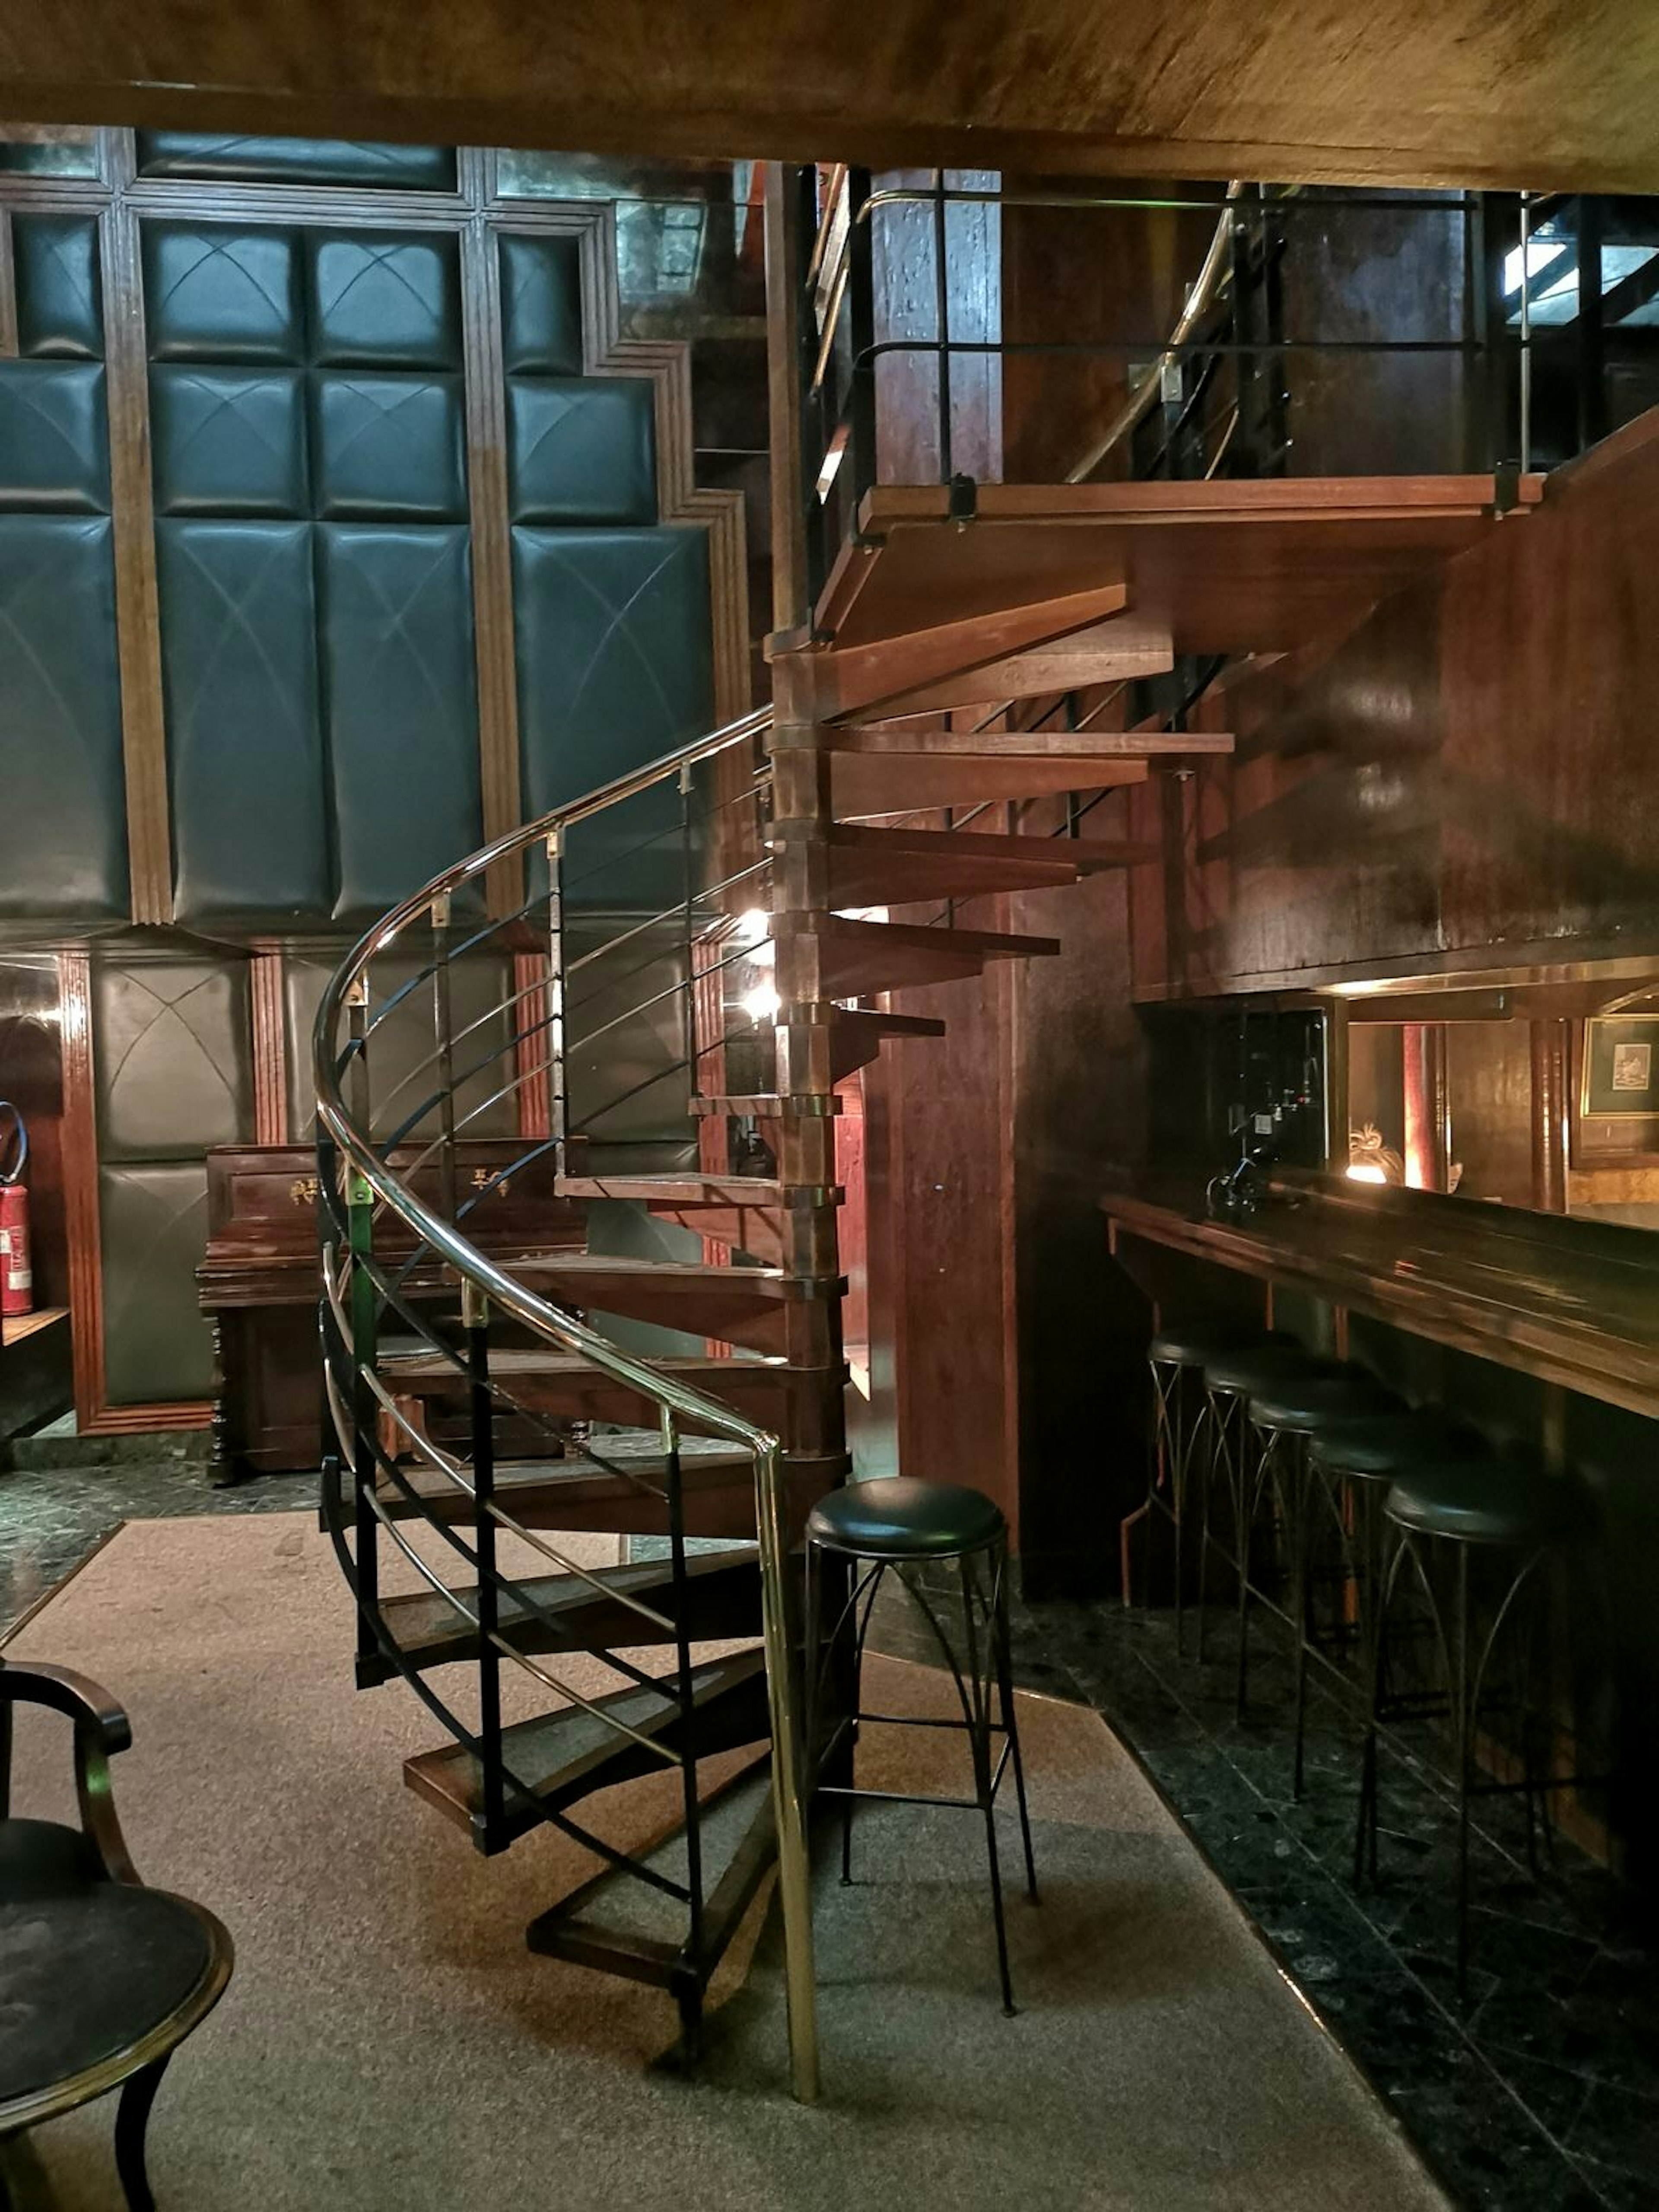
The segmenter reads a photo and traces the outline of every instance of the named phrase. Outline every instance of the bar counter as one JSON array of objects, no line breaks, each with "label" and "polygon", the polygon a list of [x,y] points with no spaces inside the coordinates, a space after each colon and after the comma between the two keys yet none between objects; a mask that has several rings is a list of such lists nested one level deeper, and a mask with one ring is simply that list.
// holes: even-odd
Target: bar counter
[{"label": "bar counter", "polygon": [[1638,1413],[1659,1416],[1659,1234],[1416,1191],[1364,1188],[1322,1176],[1272,1180],[1256,1212],[1212,1218],[1193,1190],[1110,1191],[1101,1199],[1114,1255],[1122,1258],[1124,1240],[1143,1240],[1307,1295]]}]

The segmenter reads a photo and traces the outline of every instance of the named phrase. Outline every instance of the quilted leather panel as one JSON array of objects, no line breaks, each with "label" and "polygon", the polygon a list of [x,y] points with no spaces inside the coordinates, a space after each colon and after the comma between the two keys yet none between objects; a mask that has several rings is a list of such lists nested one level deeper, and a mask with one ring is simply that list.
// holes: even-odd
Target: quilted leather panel
[{"label": "quilted leather panel", "polygon": [[510,371],[527,370],[552,375],[580,376],[583,366],[580,251],[576,239],[507,235],[500,240],[500,266],[505,367]]},{"label": "quilted leather panel", "polygon": [[386,517],[423,520],[465,520],[467,515],[460,380],[453,374],[422,379],[405,374],[331,372],[316,376],[316,514],[327,520]]},{"label": "quilted leather panel", "polygon": [[629,925],[628,919],[611,913],[574,916],[568,930],[567,957],[587,962],[574,979],[568,1001],[567,1081],[571,1125],[588,1134],[605,1163],[630,1173],[681,1165],[696,1155],[696,1133],[687,1109],[690,1079],[680,1063],[688,1051],[684,994],[685,951],[682,932],[670,924],[606,951]]},{"label": "quilted leather panel", "polygon": [[106,1395],[116,1405],[204,1398],[211,1394],[213,1380],[211,1334],[197,1304],[195,1273],[204,1256],[206,1240],[206,1169],[202,1163],[105,1165],[99,1176]]},{"label": "quilted leather panel", "polygon": [[303,322],[298,256],[291,236],[276,229],[149,221],[143,223],[142,234],[148,338],[152,359],[295,363],[303,358]]},{"label": "quilted leather panel", "polygon": [[257,371],[177,365],[159,365],[150,372],[154,490],[157,513],[179,515],[236,514],[297,517],[308,512],[306,423],[302,374],[292,370]]},{"label": "quilted leather panel", "polygon": [[96,223],[82,216],[19,215],[12,220],[18,347],[22,356],[100,359],[104,351]]},{"label": "quilted leather panel", "polygon": [[137,135],[139,174],[270,182],[295,181],[453,191],[457,180],[453,149],[374,143],[142,131]]},{"label": "quilted leather panel", "polygon": [[5,769],[0,803],[0,916],[93,922],[125,917],[130,902],[110,524],[106,520],[0,515],[0,752]]},{"label": "quilted leather panel", "polygon": [[0,510],[94,514],[107,512],[109,502],[108,427],[103,368],[98,365],[53,362],[0,361]]},{"label": "quilted leather panel", "polygon": [[464,527],[329,526],[320,529],[322,658],[331,763],[339,883],[336,915],[373,917],[484,841],[479,784],[469,532]]},{"label": "quilted leather panel", "polygon": [[513,519],[516,521],[552,524],[652,525],[658,519],[653,418],[654,385],[650,379],[568,379],[514,377],[508,384],[508,441]]},{"label": "quilted leather panel", "polygon": [[106,954],[94,958],[92,978],[93,1044],[100,1157],[104,1163],[198,1158],[209,1146],[246,1140],[252,1121],[250,1013],[246,963],[238,958],[126,958]]},{"label": "quilted leather panel", "polygon": [[549,810],[712,727],[714,708],[708,546],[703,531],[665,526],[647,530],[514,530],[514,587],[525,805],[530,815]]},{"label": "quilted leather panel", "polygon": [[455,239],[444,235],[367,232],[356,234],[310,233],[306,240],[313,355],[317,362],[331,366],[459,368],[461,349],[458,254]]},{"label": "quilted leather panel", "polygon": [[[510,963],[486,953],[464,957],[453,963],[451,988],[452,1020],[456,1031],[478,1023],[458,1049],[457,1072],[478,1070],[458,1085],[458,1119],[481,1108],[465,1134],[511,1135],[517,1128],[516,1094],[486,1107],[483,1102],[515,1076],[510,1014],[497,1012],[512,991]],[[391,1129],[418,1107],[435,1086],[433,1069],[413,1073],[434,1047],[430,988],[418,984],[374,1031],[369,1046],[371,1105],[378,1133]],[[337,950],[285,952],[283,965],[289,1060],[288,1076],[291,1129],[295,1141],[305,1141],[313,1130],[315,1098],[311,1070],[311,1035],[324,986],[345,948],[343,942]],[[420,972],[421,961],[376,961],[371,975],[371,1016]],[[430,1137],[439,1127],[435,1112],[422,1118],[411,1134]]]},{"label": "quilted leather panel", "polygon": [[318,699],[310,526],[303,523],[168,521],[157,524],[162,647],[173,817],[176,911],[181,923],[240,916],[295,921],[325,915],[332,902],[323,805],[324,757]]}]

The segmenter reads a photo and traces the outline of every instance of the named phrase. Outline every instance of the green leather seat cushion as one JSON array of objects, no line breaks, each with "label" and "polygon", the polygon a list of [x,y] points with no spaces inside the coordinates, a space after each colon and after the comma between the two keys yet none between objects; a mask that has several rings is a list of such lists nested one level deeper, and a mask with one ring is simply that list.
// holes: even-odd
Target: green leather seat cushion
[{"label": "green leather seat cushion", "polygon": [[807,1523],[808,1540],[828,1549],[872,1559],[906,1560],[951,1557],[981,1549],[1004,1532],[1004,1515],[992,1500],[971,1487],[892,1476],[850,1485],[828,1493],[812,1510]]},{"label": "green leather seat cushion", "polygon": [[1189,1324],[1172,1324],[1153,1336],[1147,1349],[1150,1360],[1184,1366],[1206,1367],[1211,1361],[1231,1354],[1291,1346],[1293,1340],[1282,1333],[1265,1331],[1250,1324],[1200,1319]]},{"label": "green leather seat cushion", "polygon": [[1471,1543],[1524,1547],[1565,1538],[1575,1534],[1586,1519],[1587,1502],[1581,1486],[1570,1477],[1552,1475],[1513,1457],[1492,1457],[1434,1460],[1396,1478],[1385,1504],[1389,1518],[1406,1529]]},{"label": "green leather seat cushion", "polygon": [[1205,1364],[1205,1383],[1209,1389],[1254,1394],[1291,1377],[1340,1372],[1340,1363],[1290,1342],[1224,1353]]},{"label": "green leather seat cushion", "polygon": [[1376,1379],[1363,1370],[1338,1371],[1329,1373],[1286,1376],[1250,1394],[1249,1406],[1250,1418],[1261,1425],[1282,1431],[1310,1433],[1332,1422],[1368,1414],[1379,1414],[1396,1409],[1401,1402]]},{"label": "green leather seat cushion", "polygon": [[1440,1409],[1410,1409],[1346,1419],[1321,1426],[1311,1446],[1313,1463],[1329,1474],[1362,1478],[1392,1478],[1410,1473],[1420,1462],[1478,1455],[1486,1447],[1474,1431],[1457,1429]]}]

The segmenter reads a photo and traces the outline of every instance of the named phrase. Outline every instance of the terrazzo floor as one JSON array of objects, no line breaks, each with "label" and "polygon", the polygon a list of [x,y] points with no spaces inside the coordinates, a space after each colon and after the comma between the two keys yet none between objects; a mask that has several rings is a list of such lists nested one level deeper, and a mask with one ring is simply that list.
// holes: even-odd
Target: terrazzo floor
[{"label": "terrazzo floor", "polygon": [[[1454,1987],[1450,1801],[1434,1769],[1412,1754],[1383,1760],[1382,1881],[1375,1892],[1356,1895],[1350,1880],[1357,1731],[1345,1701],[1316,1690],[1310,1714],[1308,1787],[1299,1804],[1289,1788],[1289,1669],[1260,1636],[1248,1718],[1235,1718],[1229,1629],[1218,1624],[1206,1666],[1180,1652],[1168,1613],[1059,1601],[1014,1605],[1015,1673],[1021,1686],[1091,1705],[1123,1740],[1252,1918],[1300,1995],[1377,2087],[1457,2201],[1484,2212],[1623,2212],[1659,2206],[1659,1964],[1612,1882],[1563,1842],[1548,1881],[1535,1885],[1519,1860],[1517,1800],[1493,1801],[1515,1831],[1497,1827],[1477,1850],[1470,2005],[1461,2009]],[[312,1501],[314,1477],[270,1476],[227,1492],[210,1487],[200,1439],[125,1439],[105,1446],[49,1438],[15,1443],[0,1474],[0,1635],[9,1629],[126,1519],[287,1510]],[[875,1611],[872,1645],[896,1656],[937,1662],[926,1629],[890,1582]]]}]

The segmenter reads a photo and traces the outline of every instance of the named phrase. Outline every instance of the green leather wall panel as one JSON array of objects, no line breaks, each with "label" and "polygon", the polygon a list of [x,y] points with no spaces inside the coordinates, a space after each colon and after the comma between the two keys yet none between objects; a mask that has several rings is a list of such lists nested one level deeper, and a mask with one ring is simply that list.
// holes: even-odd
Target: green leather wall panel
[{"label": "green leather wall panel", "polygon": [[0,917],[94,923],[125,917],[130,902],[110,524],[106,520],[0,514],[0,752],[5,779],[0,799]]},{"label": "green leather wall panel", "polygon": [[[510,1012],[498,1012],[513,989],[509,962],[485,953],[458,959],[451,975],[452,1021],[456,1032],[478,1023],[457,1051],[457,1075],[477,1069],[457,1085],[458,1120],[477,1111],[465,1133],[500,1136],[517,1132],[517,1094],[486,1103],[517,1072],[510,1042],[514,1026]],[[434,1070],[413,1073],[434,1048],[431,988],[422,983],[387,1015],[369,1042],[371,1101],[377,1133],[391,1128],[419,1107],[435,1088]],[[336,947],[284,953],[284,988],[290,1056],[288,1074],[290,1129],[296,1142],[313,1133],[315,1101],[311,1067],[311,1036],[323,988],[346,947],[343,940]],[[422,960],[376,961],[371,973],[371,1016],[420,972]],[[435,1113],[417,1122],[411,1134],[428,1138],[438,1130]]]},{"label": "green leather wall panel", "polygon": [[508,235],[500,240],[500,268],[505,365],[509,371],[531,371],[559,376],[580,376],[583,368],[580,247],[576,239]]},{"label": "green leather wall panel", "polygon": [[18,349],[24,357],[102,358],[103,342],[96,221],[88,217],[16,214],[12,225]]},{"label": "green leather wall panel", "polygon": [[615,912],[586,915],[577,912],[568,927],[568,958],[586,963],[573,975],[567,1003],[568,1096],[570,1124],[592,1138],[594,1173],[669,1170],[695,1165],[697,1133],[689,1114],[690,1074],[682,1063],[689,1050],[684,995],[685,954],[682,927],[672,922],[606,951],[642,916]]},{"label": "green leather wall panel", "polygon": [[108,510],[108,423],[103,368],[94,364],[13,360],[0,362],[0,510],[96,514]]},{"label": "green leather wall panel", "polygon": [[374,143],[142,131],[137,135],[139,174],[266,182],[332,183],[364,188],[453,191],[456,182],[455,156],[452,149],[413,147]]},{"label": "green leather wall panel", "polygon": [[460,379],[453,374],[426,378],[384,373],[325,372],[315,376],[315,512],[321,520],[398,517],[416,520],[465,520],[468,514]]},{"label": "green leather wall panel", "polygon": [[479,785],[469,532],[463,525],[441,528],[327,525],[319,530],[323,660],[339,880],[337,915],[370,918],[484,842]]},{"label": "green leather wall panel", "polygon": [[142,229],[147,331],[151,358],[294,364],[303,359],[305,329],[299,252],[293,236],[278,229],[146,221]]},{"label": "green leather wall panel", "polygon": [[179,363],[153,368],[150,378],[154,496],[158,514],[303,517],[308,511],[305,393],[301,372],[188,366]]},{"label": "green leather wall panel", "polygon": [[186,925],[220,919],[307,920],[328,914],[333,896],[323,800],[325,769],[317,683],[311,530],[305,523],[168,521],[157,524],[162,651],[169,745],[177,915]]},{"label": "green leather wall panel", "polygon": [[703,531],[665,526],[641,530],[517,529],[513,532],[524,799],[531,815],[546,811],[713,727],[713,674],[708,545]]},{"label": "green leather wall panel", "polygon": [[92,973],[92,1016],[99,1155],[103,1164],[201,1158],[207,1146],[246,1140],[253,1127],[249,999],[246,963],[239,958],[188,956],[164,958],[105,955],[94,958]]},{"label": "green leather wall panel", "polygon": [[198,1307],[195,1273],[204,1255],[206,1238],[206,1170],[200,1161],[105,1166],[99,1177],[106,1396],[114,1406],[203,1398],[212,1391],[213,1369],[210,1331]]},{"label": "green leather wall panel", "polygon": [[315,362],[330,366],[459,368],[461,358],[458,249],[454,237],[433,234],[307,233],[304,243],[308,274],[311,349]]},{"label": "green leather wall panel", "polygon": [[576,380],[515,376],[508,383],[508,443],[512,516],[516,522],[653,526],[658,520],[653,416],[654,384],[647,378]]}]

